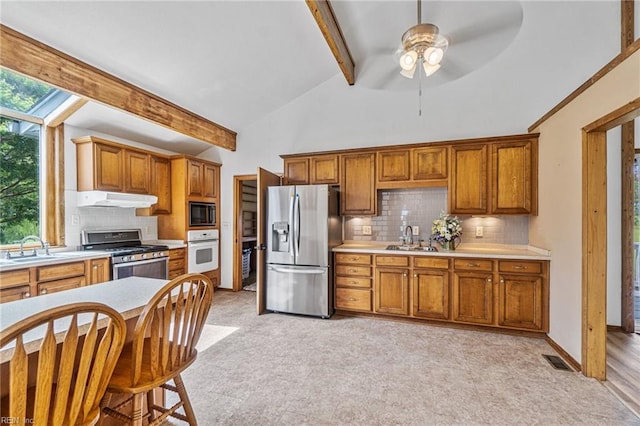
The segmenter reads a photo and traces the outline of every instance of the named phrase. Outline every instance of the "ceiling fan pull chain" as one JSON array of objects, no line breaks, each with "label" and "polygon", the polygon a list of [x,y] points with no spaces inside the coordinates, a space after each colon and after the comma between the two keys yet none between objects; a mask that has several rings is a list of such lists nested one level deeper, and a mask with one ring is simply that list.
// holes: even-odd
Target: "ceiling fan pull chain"
[{"label": "ceiling fan pull chain", "polygon": [[422,106],[422,76],[420,72],[419,75],[419,114],[418,114],[421,118]]}]

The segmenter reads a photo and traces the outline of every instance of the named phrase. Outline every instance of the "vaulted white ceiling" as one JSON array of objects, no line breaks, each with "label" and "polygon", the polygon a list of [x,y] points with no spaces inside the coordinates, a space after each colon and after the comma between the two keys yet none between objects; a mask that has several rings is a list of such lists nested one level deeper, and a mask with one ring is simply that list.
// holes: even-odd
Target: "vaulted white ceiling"
[{"label": "vaulted white ceiling", "polygon": [[[235,131],[242,142],[244,132],[262,131],[273,122],[280,126],[289,117],[295,121],[301,105],[316,119],[327,120],[317,138],[331,139],[332,122],[339,133],[347,126],[343,106],[355,115],[358,132],[355,144],[379,134],[380,117],[410,114],[414,121],[418,107],[418,79],[406,80],[399,76],[393,54],[404,31],[416,23],[416,1],[332,0],[333,8],[356,63],[356,86],[347,85],[304,1],[158,1],[62,2],[2,1],[1,23]],[[451,43],[440,72],[423,82],[423,102],[436,118],[440,112],[453,118],[438,121],[451,128],[457,114],[471,116],[478,110],[479,120],[488,121],[479,109],[490,111],[495,120],[506,119],[512,123],[497,130],[525,129],[617,54],[619,47],[619,0],[607,0],[598,2],[565,2],[471,1],[423,2],[422,21],[436,23]],[[155,140],[160,148],[197,154],[210,146],[91,102],[67,121],[73,125],[153,145]],[[395,118],[388,125],[409,142],[420,129]],[[469,132],[492,132],[479,124]],[[435,128],[430,137],[448,134]],[[369,117],[360,117],[364,103]],[[371,126],[362,126],[363,120],[370,120]]]}]

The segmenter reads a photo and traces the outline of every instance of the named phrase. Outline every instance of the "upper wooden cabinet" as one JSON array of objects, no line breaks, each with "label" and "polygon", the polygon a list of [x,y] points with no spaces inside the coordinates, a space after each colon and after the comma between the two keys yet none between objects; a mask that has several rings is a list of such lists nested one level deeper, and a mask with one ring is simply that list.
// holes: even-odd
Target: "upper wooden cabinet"
[{"label": "upper wooden cabinet", "polygon": [[124,149],[122,146],[110,144],[106,141],[93,137],[85,137],[72,140],[76,144],[77,166],[77,190],[82,191],[97,190],[123,192],[125,187],[124,180]]},{"label": "upper wooden cabinet", "polygon": [[319,155],[300,157],[284,158],[284,180],[285,184],[293,185],[298,184],[327,184],[334,185],[339,183],[339,157],[337,154]]},{"label": "upper wooden cabinet", "polygon": [[449,189],[449,212],[460,214],[484,214],[488,213],[487,193],[488,195],[487,183],[488,159],[487,154],[488,150],[487,145],[482,145],[460,146],[452,146],[452,171],[451,181]]},{"label": "upper wooden cabinet", "polygon": [[187,197],[217,198],[218,194],[219,176],[219,166],[203,161],[192,159],[187,159]]},{"label": "upper wooden cabinet", "polygon": [[348,154],[342,155],[340,167],[341,177],[341,190],[340,194],[341,208],[341,214],[346,215],[376,215],[377,200],[375,186],[375,153],[362,153],[360,154]]},{"label": "upper wooden cabinet", "polygon": [[408,149],[396,149],[377,152],[377,176],[376,189],[440,186],[446,186],[448,174],[448,146],[429,147]]},{"label": "upper wooden cabinet", "polygon": [[130,193],[149,194],[150,192],[149,154],[139,151],[125,150],[124,153],[124,192]]},{"label": "upper wooden cabinet", "polygon": [[284,183],[289,185],[302,184],[309,184],[309,160],[308,156],[303,158],[286,158],[284,161]]},{"label": "upper wooden cabinet", "polygon": [[538,148],[537,137],[522,138],[518,140],[499,142],[489,142],[484,144],[453,146],[451,160],[451,180],[449,188],[449,212],[456,214],[537,214],[537,186]]},{"label": "upper wooden cabinet", "polygon": [[537,214],[537,178],[538,146],[537,139],[530,139],[525,141],[493,144],[491,148],[492,177],[491,182],[492,193],[491,206],[491,214]]},{"label": "upper wooden cabinet", "polygon": [[151,206],[149,214],[154,215],[167,214],[171,214],[171,163],[169,159],[165,157],[151,156],[150,159],[150,192],[158,197],[157,203]]}]

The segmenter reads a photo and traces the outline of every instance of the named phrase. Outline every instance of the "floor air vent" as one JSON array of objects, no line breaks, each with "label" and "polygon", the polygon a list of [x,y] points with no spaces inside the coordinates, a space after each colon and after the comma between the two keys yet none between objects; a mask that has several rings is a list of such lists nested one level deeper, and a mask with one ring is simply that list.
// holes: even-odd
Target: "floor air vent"
[{"label": "floor air vent", "polygon": [[554,355],[547,355],[543,354],[543,357],[556,369],[569,371],[573,370],[565,363],[561,357]]}]

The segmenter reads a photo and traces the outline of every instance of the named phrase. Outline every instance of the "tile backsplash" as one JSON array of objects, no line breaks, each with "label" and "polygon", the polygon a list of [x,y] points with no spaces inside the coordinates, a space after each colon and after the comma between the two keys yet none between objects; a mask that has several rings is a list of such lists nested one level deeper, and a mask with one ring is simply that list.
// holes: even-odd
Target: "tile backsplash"
[{"label": "tile backsplash", "polygon": [[[419,227],[419,237],[414,236],[414,240],[419,239],[427,240],[431,234],[431,224],[443,211],[447,212],[447,188],[419,188],[378,191],[378,208],[379,216],[373,217],[344,217],[344,239],[359,241],[398,241],[407,225]],[[462,242],[480,244],[528,244],[528,230],[529,220],[528,216],[489,216],[485,217],[459,216],[463,223]],[[483,226],[483,237],[475,237],[476,226]],[[364,227],[371,227],[371,235],[364,235]]]}]

